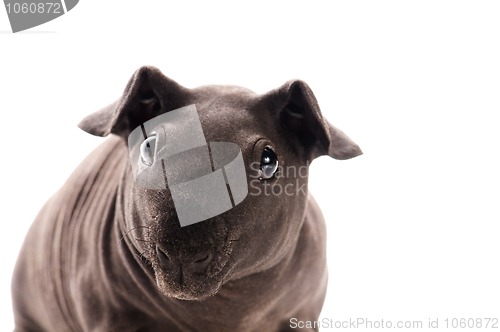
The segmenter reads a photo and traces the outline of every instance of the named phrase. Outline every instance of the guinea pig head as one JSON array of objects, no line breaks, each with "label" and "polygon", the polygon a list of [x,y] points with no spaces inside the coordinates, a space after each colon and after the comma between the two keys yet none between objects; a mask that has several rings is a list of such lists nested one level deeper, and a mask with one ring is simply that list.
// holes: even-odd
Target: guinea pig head
[{"label": "guinea pig head", "polygon": [[165,76],[155,67],[141,67],[131,78],[123,94],[117,102],[85,118],[79,125],[82,129],[94,135],[103,136],[114,134],[122,137],[129,150],[127,173],[123,175],[124,217],[123,233],[135,251],[141,253],[139,263],[150,265],[159,291],[166,296],[187,300],[201,300],[215,294],[224,283],[268,269],[277,264],[294,248],[304,221],[308,194],[307,184],[309,163],[318,156],[328,155],[336,159],[348,159],[362,154],[360,148],[341,131],[324,119],[311,89],[302,81],[290,81],[278,88],[263,94],[257,94],[247,89],[234,86],[207,86],[191,89],[185,88]]}]

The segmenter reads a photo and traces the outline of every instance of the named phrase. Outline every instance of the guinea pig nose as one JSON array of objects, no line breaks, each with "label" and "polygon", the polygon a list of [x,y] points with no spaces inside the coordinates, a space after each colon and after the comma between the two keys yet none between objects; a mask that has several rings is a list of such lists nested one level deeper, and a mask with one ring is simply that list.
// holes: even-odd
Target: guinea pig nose
[{"label": "guinea pig nose", "polygon": [[164,249],[157,245],[156,247],[156,251],[159,261],[161,265],[166,266],[169,264],[170,264],[171,260],[169,256]]},{"label": "guinea pig nose", "polygon": [[210,252],[202,252],[194,256],[192,261],[189,265],[188,267],[191,271],[192,272],[203,272],[213,259],[213,254]]}]

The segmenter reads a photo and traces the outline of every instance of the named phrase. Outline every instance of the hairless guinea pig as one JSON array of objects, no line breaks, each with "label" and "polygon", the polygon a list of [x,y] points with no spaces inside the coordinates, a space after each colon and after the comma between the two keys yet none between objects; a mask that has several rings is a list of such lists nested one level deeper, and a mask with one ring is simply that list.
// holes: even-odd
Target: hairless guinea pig
[{"label": "hairless guinea pig", "polygon": [[79,125],[85,132],[100,136],[112,135],[83,161],[63,186],[43,207],[26,237],[13,277],[13,304],[17,331],[292,331],[290,320],[313,321],[318,319],[326,293],[325,224],[320,210],[307,189],[307,166],[317,156],[328,155],[337,159],[348,159],[362,154],[360,148],[342,132],[323,118],[316,100],[308,85],[301,81],[290,81],[274,90],[261,95],[237,86],[204,86],[190,90],[169,79],[154,67],[143,67],[136,71],[118,101],[86,117]]}]

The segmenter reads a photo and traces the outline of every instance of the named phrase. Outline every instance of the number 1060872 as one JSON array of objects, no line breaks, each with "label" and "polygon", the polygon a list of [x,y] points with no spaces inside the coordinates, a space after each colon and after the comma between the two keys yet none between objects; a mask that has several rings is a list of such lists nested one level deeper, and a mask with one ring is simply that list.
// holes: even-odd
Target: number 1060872
[{"label": "number 1060872", "polygon": [[8,14],[14,13],[15,14],[62,14],[62,7],[60,3],[53,3],[49,2],[45,3],[19,3],[6,3],[6,7]]}]

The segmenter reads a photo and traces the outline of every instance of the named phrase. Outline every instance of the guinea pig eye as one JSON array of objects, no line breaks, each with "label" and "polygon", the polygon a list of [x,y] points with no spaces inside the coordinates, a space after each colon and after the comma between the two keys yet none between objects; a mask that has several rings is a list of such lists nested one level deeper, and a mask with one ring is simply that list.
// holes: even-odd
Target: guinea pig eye
[{"label": "guinea pig eye", "polygon": [[154,160],[154,154],[156,143],[156,133],[153,133],[152,135],[148,137],[145,141],[143,141],[140,147],[141,162],[150,167],[153,164]]},{"label": "guinea pig eye", "polygon": [[272,178],[275,174],[278,168],[278,161],[277,157],[275,153],[271,148],[267,147],[263,149],[260,166],[260,178],[263,179],[268,179]]}]

